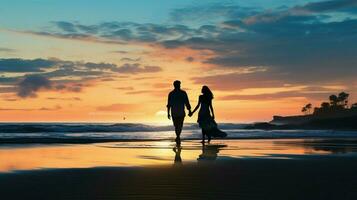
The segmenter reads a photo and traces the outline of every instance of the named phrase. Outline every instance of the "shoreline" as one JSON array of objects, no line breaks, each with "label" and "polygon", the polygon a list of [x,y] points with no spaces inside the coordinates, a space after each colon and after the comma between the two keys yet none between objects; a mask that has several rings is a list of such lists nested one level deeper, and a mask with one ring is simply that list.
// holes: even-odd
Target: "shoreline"
[{"label": "shoreline", "polygon": [[[29,144],[90,144],[101,143],[124,142],[148,142],[173,141],[176,139],[173,137],[169,138],[147,139],[121,139],[99,138],[29,138],[25,138],[0,138],[0,148],[2,144],[3,145]],[[277,140],[282,139],[280,140],[289,139],[343,139],[357,139],[357,135],[352,135],[342,136],[337,133],[336,135],[323,136],[311,136],[307,135],[297,136],[283,136],[279,137],[273,136],[255,136],[257,137],[251,136],[242,137],[222,138],[213,138],[212,141],[223,141],[246,140]],[[197,138],[193,138],[187,137],[189,138],[182,138],[181,141],[199,141],[202,139]],[[316,130],[319,131],[324,131],[322,130]]]}]

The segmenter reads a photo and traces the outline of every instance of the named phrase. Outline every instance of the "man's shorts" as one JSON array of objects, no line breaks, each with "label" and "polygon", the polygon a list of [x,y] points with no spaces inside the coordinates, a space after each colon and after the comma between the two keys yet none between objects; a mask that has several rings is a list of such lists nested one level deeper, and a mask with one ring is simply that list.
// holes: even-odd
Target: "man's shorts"
[{"label": "man's shorts", "polygon": [[182,117],[172,117],[174,126],[176,127],[174,128],[178,128],[181,127],[182,128],[185,116],[184,118],[184,116]]}]

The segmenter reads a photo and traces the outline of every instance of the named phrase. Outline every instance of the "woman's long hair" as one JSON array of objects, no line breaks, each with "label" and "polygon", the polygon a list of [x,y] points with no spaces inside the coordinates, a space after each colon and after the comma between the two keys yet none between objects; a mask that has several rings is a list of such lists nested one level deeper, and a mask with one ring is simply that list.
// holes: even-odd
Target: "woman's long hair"
[{"label": "woman's long hair", "polygon": [[208,88],[210,87],[204,85],[202,88],[202,94],[207,98],[211,100],[214,98],[212,91]]}]

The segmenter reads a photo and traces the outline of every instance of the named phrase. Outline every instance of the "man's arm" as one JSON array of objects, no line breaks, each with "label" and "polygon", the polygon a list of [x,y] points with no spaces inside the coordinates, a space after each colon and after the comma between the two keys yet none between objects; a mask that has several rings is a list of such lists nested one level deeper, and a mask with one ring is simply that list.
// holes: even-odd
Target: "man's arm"
[{"label": "man's arm", "polygon": [[186,107],[189,111],[191,114],[191,105],[190,105],[187,93],[185,91],[185,103]]},{"label": "man's arm", "polygon": [[167,116],[170,121],[171,119],[170,111],[171,107],[171,96],[169,93],[168,97],[167,110]]}]

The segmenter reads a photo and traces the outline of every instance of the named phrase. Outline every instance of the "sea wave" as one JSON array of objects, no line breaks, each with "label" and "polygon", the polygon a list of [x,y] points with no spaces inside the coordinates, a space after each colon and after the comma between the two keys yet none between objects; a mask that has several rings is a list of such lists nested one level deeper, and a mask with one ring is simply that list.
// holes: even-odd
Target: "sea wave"
[{"label": "sea wave", "polygon": [[[36,143],[91,143],[104,142],[127,141],[162,140],[173,140],[175,135],[173,126],[162,126],[142,124],[87,124],[41,123],[2,123],[0,126],[0,144],[13,144]],[[357,131],[352,131],[315,130],[247,130],[243,128],[247,125],[241,124],[221,124],[218,126],[228,134],[227,139],[275,139],[298,138],[357,138]],[[197,124],[186,124],[180,138],[184,140],[196,140],[201,139],[201,132]]]},{"label": "sea wave", "polygon": [[[149,132],[166,131],[170,131],[174,128],[172,125],[168,125],[164,126],[135,123],[106,124],[100,124],[78,123],[2,123],[0,126],[0,133],[86,133],[95,132],[99,133],[112,132]],[[224,123],[220,124],[220,128],[228,130],[233,129],[237,129],[242,128],[246,125],[242,124],[234,124]],[[189,130],[195,130],[199,129],[198,124],[185,124],[184,129]]]}]

